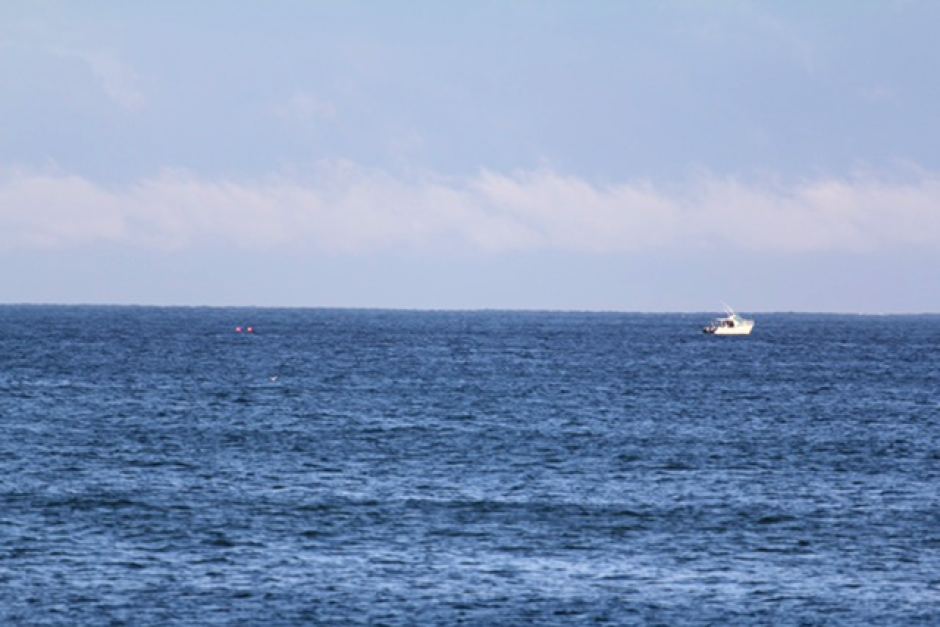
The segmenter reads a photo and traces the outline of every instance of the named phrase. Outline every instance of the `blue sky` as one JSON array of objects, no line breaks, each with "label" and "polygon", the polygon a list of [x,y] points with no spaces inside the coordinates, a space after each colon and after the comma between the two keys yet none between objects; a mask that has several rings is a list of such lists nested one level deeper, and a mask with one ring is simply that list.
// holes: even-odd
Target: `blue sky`
[{"label": "blue sky", "polygon": [[0,302],[655,310],[713,310],[726,300],[742,310],[940,311],[940,82],[938,78],[940,5],[933,2],[407,2],[136,3],[4,2],[0,18]]}]

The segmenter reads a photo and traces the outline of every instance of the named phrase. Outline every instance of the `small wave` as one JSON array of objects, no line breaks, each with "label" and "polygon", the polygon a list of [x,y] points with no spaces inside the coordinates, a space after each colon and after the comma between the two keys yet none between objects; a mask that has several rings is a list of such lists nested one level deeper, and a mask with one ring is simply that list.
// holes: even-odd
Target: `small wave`
[{"label": "small wave", "polygon": [[793,516],[782,514],[778,514],[774,515],[766,515],[759,518],[756,522],[761,525],[772,525],[795,521],[797,519]]}]

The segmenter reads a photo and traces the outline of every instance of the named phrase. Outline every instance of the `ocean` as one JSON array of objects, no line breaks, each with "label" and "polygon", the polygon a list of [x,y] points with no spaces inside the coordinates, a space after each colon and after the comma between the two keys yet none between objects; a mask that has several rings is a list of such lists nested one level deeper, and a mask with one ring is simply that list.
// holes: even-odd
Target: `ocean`
[{"label": "ocean", "polygon": [[938,625],[940,617],[940,316],[758,315],[751,337],[712,337],[700,333],[713,314],[664,314],[59,306],[0,306],[0,620],[4,624],[429,624],[765,624]]}]

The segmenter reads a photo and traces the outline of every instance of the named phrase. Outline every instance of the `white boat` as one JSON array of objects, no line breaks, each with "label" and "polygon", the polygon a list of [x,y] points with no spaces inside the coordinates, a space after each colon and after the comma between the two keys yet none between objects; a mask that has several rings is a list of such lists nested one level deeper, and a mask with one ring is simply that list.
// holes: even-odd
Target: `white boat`
[{"label": "white boat", "polygon": [[703,330],[706,334],[721,335],[749,335],[753,329],[754,321],[745,319],[736,314],[731,308],[725,305],[726,317],[715,319],[707,326]]}]

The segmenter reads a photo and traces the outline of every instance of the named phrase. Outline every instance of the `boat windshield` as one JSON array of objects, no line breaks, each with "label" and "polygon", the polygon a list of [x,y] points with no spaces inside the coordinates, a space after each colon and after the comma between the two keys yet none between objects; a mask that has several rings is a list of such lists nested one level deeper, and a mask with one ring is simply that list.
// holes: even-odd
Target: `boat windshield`
[{"label": "boat windshield", "polygon": [[713,328],[722,327],[733,327],[741,323],[736,317],[728,316],[729,317],[718,318],[714,319],[711,325],[709,325]]}]

